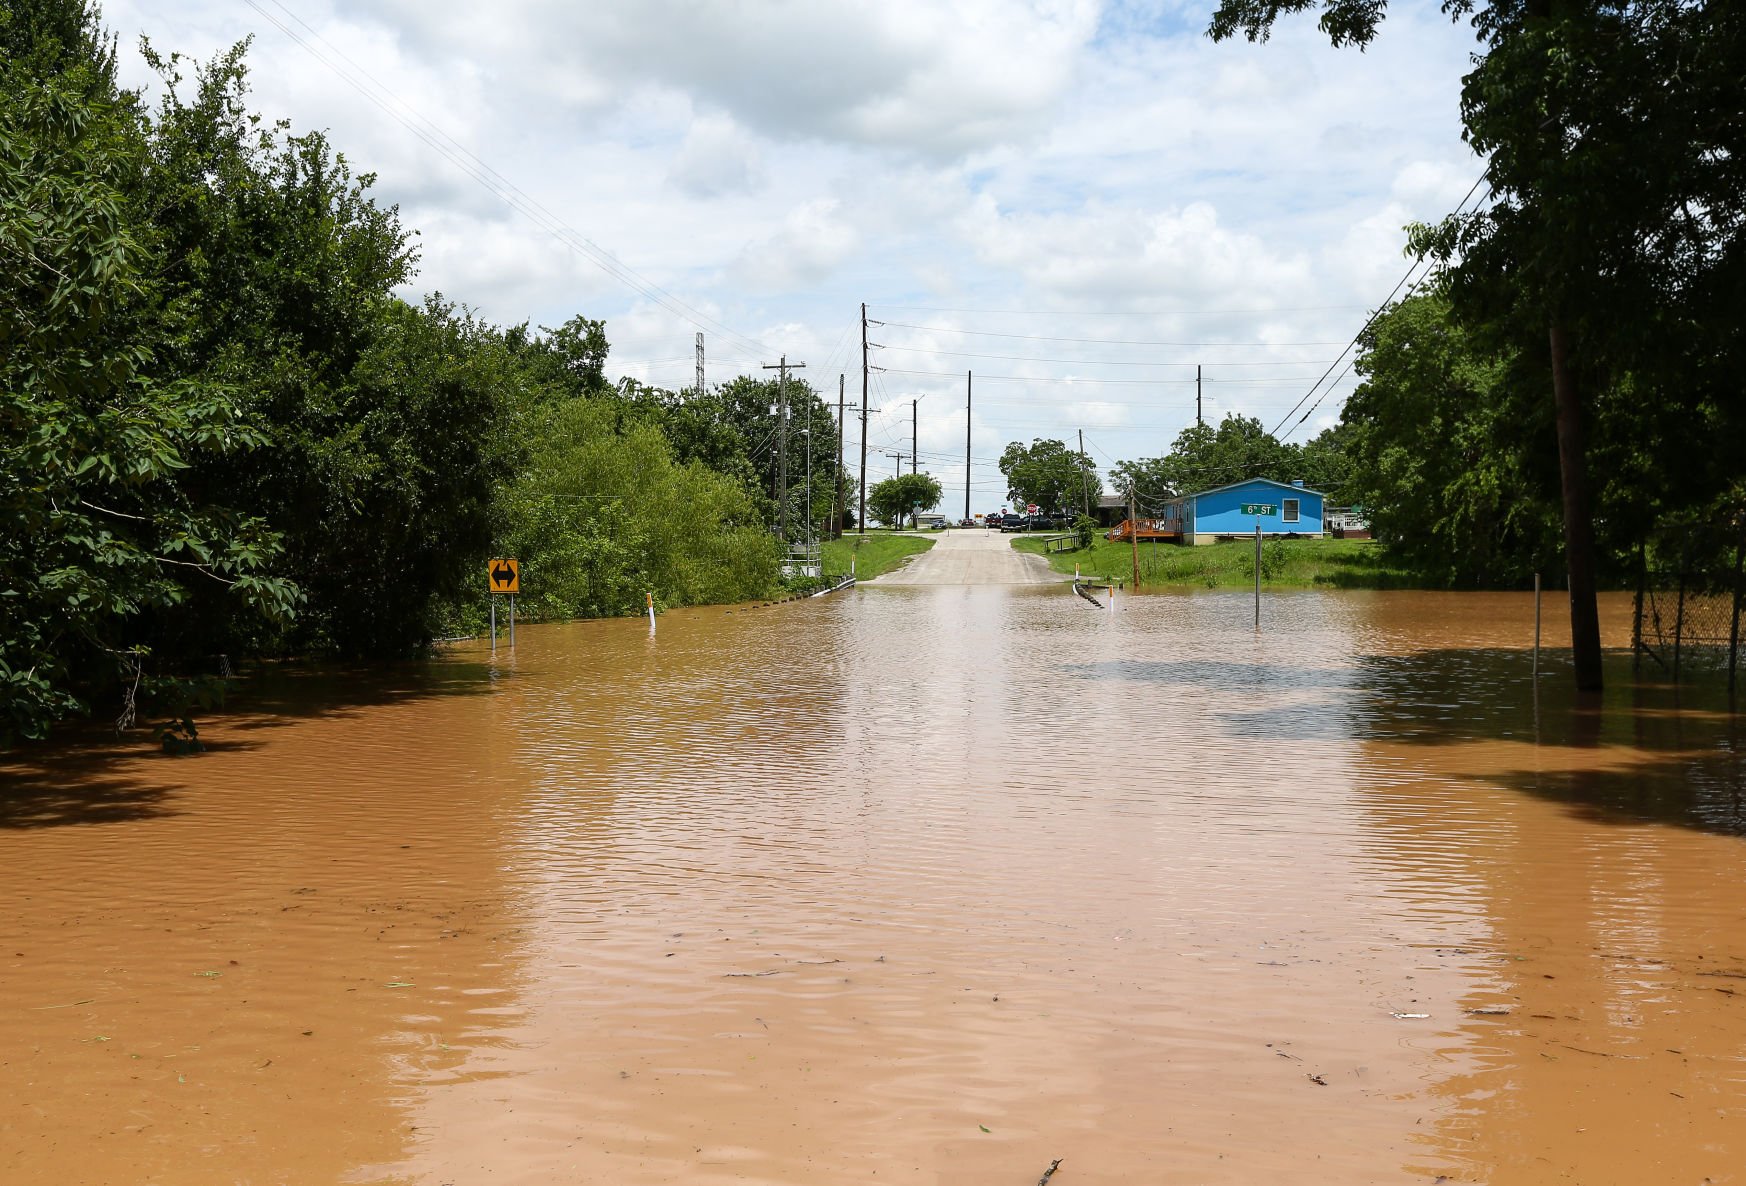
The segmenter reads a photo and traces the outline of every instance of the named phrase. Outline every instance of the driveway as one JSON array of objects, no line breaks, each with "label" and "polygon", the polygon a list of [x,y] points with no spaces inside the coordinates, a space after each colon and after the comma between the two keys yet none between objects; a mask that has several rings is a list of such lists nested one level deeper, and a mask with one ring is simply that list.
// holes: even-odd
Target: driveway
[{"label": "driveway", "polygon": [[1043,557],[1016,552],[1011,546],[1015,537],[986,529],[956,529],[928,535],[936,541],[933,548],[912,558],[907,564],[866,583],[884,586],[957,585],[1032,585],[1056,583],[1066,579],[1051,569]]}]

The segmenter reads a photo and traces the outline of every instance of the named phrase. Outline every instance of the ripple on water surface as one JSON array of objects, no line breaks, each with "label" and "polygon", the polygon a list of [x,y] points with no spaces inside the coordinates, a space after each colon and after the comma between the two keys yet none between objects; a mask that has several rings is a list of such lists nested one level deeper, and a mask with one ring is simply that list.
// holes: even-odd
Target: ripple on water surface
[{"label": "ripple on water surface", "polygon": [[1536,706],[1527,672],[1532,606],[1516,595],[1299,594],[1270,598],[1259,637],[1243,594],[1127,596],[1101,614],[1060,589],[884,588],[768,609],[669,613],[654,636],[634,620],[521,629],[516,651],[472,649],[396,676],[275,690],[212,731],[218,751],[188,764],[139,759],[113,766],[152,810],[85,826],[0,827],[0,886],[14,902],[0,1006],[0,1085],[16,1120],[0,1131],[0,1176],[9,1181],[449,1180],[670,1182],[1027,1181],[1058,1156],[1077,1181],[1560,1181],[1727,1180],[1746,1133],[1746,919],[1738,895],[1741,774],[1731,716],[1648,688],[1572,704],[1555,651]]}]

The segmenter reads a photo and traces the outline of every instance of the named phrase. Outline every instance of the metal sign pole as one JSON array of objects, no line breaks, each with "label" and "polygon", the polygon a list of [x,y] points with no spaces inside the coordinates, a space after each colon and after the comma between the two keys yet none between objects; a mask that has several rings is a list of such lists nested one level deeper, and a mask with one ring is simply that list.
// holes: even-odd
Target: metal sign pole
[{"label": "metal sign pole", "polygon": [[496,651],[497,639],[496,602],[495,595],[487,594],[490,605],[490,625],[491,647],[492,651]]},{"label": "metal sign pole", "polygon": [[1260,633],[1261,578],[1262,562],[1262,530],[1259,516],[1257,516],[1255,528],[1255,574],[1254,597],[1254,624],[1256,633]]},{"label": "metal sign pole", "polygon": [[515,645],[515,596],[513,593],[509,595],[509,645],[513,648]]}]

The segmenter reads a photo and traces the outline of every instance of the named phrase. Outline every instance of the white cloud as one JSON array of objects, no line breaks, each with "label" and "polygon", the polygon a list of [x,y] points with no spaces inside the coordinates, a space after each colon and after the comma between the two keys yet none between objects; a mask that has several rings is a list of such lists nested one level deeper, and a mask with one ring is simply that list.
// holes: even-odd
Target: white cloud
[{"label": "white cloud", "polygon": [[[107,14],[127,45],[146,30],[160,47],[206,56],[252,32],[253,104],[303,130],[321,127],[423,236],[418,291],[436,288],[498,321],[555,324],[578,312],[607,319],[616,363],[650,382],[689,385],[694,332],[704,328],[712,381],[788,356],[808,361],[806,376],[833,395],[837,372],[859,370],[859,302],[878,319],[937,328],[877,327],[874,387],[873,449],[909,447],[908,400],[919,396],[922,444],[943,480],[962,482],[963,371],[978,372],[973,454],[994,457],[1007,440],[1088,432],[1088,445],[1126,458],[1159,452],[1193,415],[1194,363],[1203,363],[1206,410],[1281,417],[1403,271],[1401,225],[1447,212],[1480,171],[1459,139],[1456,106],[1468,35],[1431,12],[1393,11],[1369,53],[1332,51],[1308,19],[1286,19],[1267,46],[1207,42],[1204,6],[1172,0],[809,1],[513,0],[491,7],[437,0],[311,1],[295,6],[307,29],[269,0],[259,3],[332,63],[363,66],[420,134],[372,104],[301,44],[231,0],[113,0]],[[637,275],[629,285],[562,245],[538,224],[553,219],[611,252]],[[529,219],[452,159],[464,150],[490,165],[545,211]],[[977,461],[975,487],[1000,485],[990,461]],[[439,153],[431,124],[458,143]]]},{"label": "white cloud", "polygon": [[703,200],[754,190],[761,181],[761,157],[756,143],[728,117],[714,115],[697,118],[689,127],[675,157],[670,174],[673,183],[689,197]]}]

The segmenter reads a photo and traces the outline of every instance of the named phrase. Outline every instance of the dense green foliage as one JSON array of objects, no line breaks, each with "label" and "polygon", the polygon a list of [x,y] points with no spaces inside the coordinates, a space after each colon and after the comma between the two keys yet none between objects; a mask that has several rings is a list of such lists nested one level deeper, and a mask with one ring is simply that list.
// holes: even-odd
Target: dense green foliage
[{"label": "dense green foliage", "polygon": [[155,108],[116,84],[113,51],[88,0],[0,0],[0,434],[0,743],[42,735],[58,717],[98,709],[130,719],[136,702],[175,720],[231,657],[320,653],[366,658],[414,654],[440,633],[483,617],[483,562],[494,553],[520,555],[526,609],[549,617],[636,612],[650,592],[664,605],[747,599],[773,592],[780,578],[769,527],[782,500],[801,523],[828,520],[836,481],[834,417],[806,384],[789,382],[788,490],[777,490],[778,385],[745,378],[699,397],[608,382],[605,325],[580,316],[551,331],[493,327],[437,295],[412,304],[399,295],[415,274],[411,233],[321,134],[298,134],[249,113],[243,45],[182,77],[182,61],[145,50],[163,85]]},{"label": "dense green foliage", "polygon": [[916,513],[937,507],[943,496],[943,490],[940,483],[930,475],[913,472],[875,483],[869,490],[867,500],[870,513],[881,522],[892,527],[901,527],[905,519],[913,520]]},{"label": "dense green foliage", "polygon": [[1061,515],[1093,505],[1101,491],[1101,482],[1094,464],[1082,453],[1070,451],[1062,441],[1038,438],[1028,446],[1012,441],[1003,452],[998,465],[1008,484],[1008,497],[1017,511],[1032,503],[1051,515]]}]

